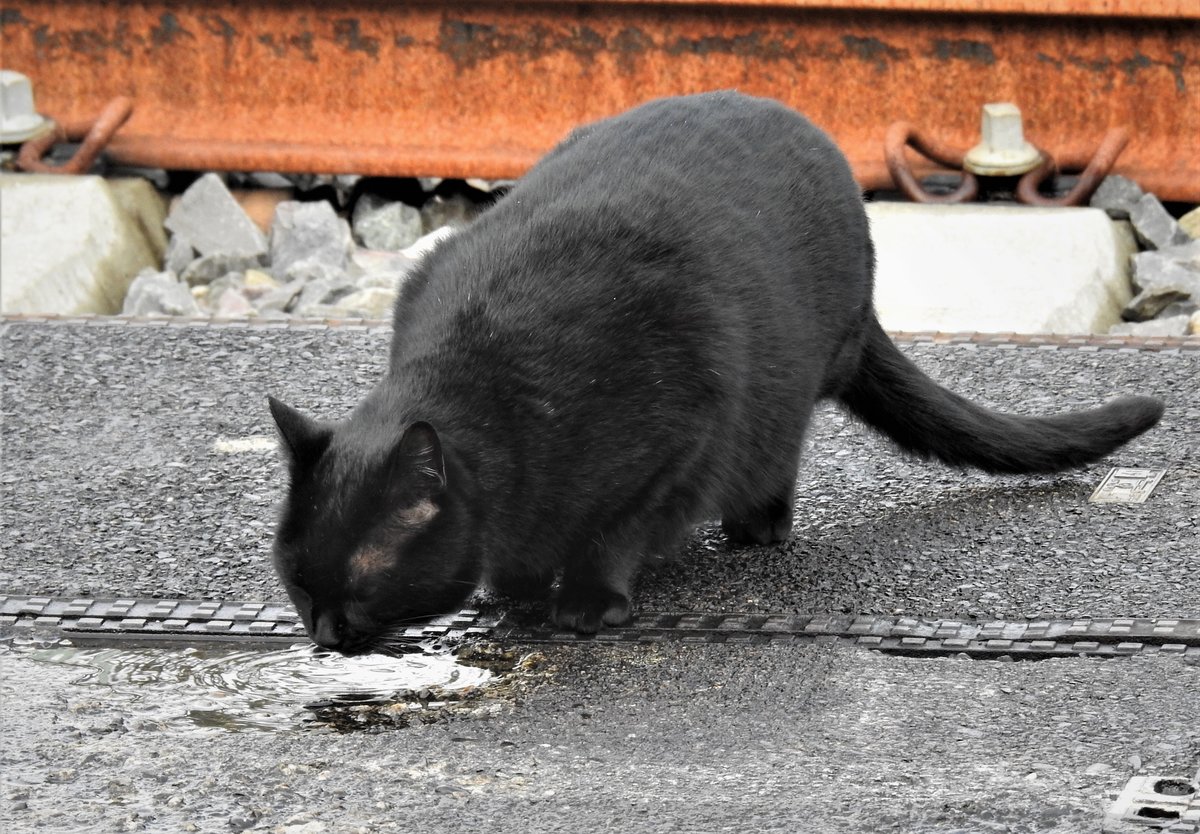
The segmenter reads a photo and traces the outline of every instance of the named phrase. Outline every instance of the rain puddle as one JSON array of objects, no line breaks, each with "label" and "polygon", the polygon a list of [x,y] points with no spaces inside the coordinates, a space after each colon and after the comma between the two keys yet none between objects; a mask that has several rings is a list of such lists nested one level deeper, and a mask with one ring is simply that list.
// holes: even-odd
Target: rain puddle
[{"label": "rain puddle", "polygon": [[514,656],[473,646],[466,661],[444,651],[418,651],[409,654],[344,657],[304,643],[273,650],[254,650],[213,644],[191,647],[150,648],[81,644],[18,636],[0,644],[7,672],[35,677],[45,664],[78,669],[70,696],[101,712],[110,710],[152,726],[199,731],[276,731],[318,726],[342,731],[435,722],[446,711],[462,707],[517,662]]}]

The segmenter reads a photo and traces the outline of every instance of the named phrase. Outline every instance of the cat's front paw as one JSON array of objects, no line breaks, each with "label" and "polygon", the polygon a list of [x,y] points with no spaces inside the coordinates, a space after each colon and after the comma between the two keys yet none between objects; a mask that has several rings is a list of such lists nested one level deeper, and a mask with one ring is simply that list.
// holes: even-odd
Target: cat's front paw
[{"label": "cat's front paw", "polygon": [[625,594],[607,589],[578,589],[562,588],[559,593],[552,612],[552,620],[557,627],[588,634],[597,632],[602,625],[619,626],[628,623],[631,618],[631,607],[629,598]]}]

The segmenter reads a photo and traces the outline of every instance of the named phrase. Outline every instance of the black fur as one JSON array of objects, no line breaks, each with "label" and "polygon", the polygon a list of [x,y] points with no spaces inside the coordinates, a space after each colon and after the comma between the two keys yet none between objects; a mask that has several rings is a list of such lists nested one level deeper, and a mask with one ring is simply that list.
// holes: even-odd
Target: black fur
[{"label": "black fur", "polygon": [[833,396],[911,453],[997,472],[1054,471],[1096,459],[1157,422],[1162,405],[1148,398],[1127,398],[1093,411],[1043,418],[1003,416],[971,404],[931,382],[898,351],[879,327],[871,305],[873,254],[861,198],[845,160],[826,136],[799,115],[776,103],[730,92],[656,101],[577,131],[545,158],[498,204],[427,256],[400,292],[388,373],[344,423],[320,424],[273,400],[270,405],[290,455],[292,484],[276,538],[276,566],[316,642],[344,651],[361,650],[394,625],[454,609],[482,579],[506,593],[540,598],[560,579],[552,616],[561,626],[586,631],[628,620],[630,584],[645,553],[673,551],[695,523],[717,515],[736,542],[775,543],[789,535],[800,442],[816,401]]}]

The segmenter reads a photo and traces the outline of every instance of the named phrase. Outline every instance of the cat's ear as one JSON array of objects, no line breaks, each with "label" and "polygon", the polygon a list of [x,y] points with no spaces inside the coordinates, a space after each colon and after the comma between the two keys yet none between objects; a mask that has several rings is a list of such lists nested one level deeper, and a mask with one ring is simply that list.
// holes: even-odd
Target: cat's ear
[{"label": "cat's ear", "polygon": [[297,469],[307,469],[317,461],[327,448],[332,435],[332,430],[295,409],[272,397],[268,397],[269,407],[277,426],[289,460]]},{"label": "cat's ear", "polygon": [[446,483],[445,467],[441,443],[436,431],[429,423],[421,421],[414,423],[407,428],[397,446],[393,461],[394,473],[400,480],[409,481],[415,477],[419,492],[428,497],[439,494],[445,489]]}]

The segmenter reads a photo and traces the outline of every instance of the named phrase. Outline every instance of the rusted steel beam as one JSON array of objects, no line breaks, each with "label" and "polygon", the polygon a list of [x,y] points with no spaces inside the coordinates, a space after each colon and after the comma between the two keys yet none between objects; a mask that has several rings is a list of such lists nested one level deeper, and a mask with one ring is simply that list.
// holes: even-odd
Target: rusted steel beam
[{"label": "rusted steel beam", "polygon": [[[854,0],[850,3],[843,0],[739,0],[733,3],[722,0],[658,0],[665,5],[779,7],[793,9],[828,9],[832,8],[886,11],[959,12],[1013,13],[1044,15],[1155,17],[1195,17],[1197,12],[1194,0]],[[615,4],[643,4],[646,0],[609,0]],[[529,0],[533,2],[559,2],[559,0]]]},{"label": "rusted steel beam", "polygon": [[33,78],[40,111],[66,123],[89,122],[116,95],[134,99],[134,115],[111,142],[110,155],[126,162],[167,167],[504,178],[519,175],[574,125],[614,113],[655,96],[729,87],[782,100],[804,112],[836,136],[865,187],[890,185],[883,149],[887,126],[903,119],[948,146],[966,150],[978,141],[980,104],[1011,100],[1023,110],[1026,137],[1059,160],[1088,161],[1108,130],[1127,125],[1134,136],[1114,167],[1167,199],[1200,200],[1200,2],[1193,0],[815,0],[551,2],[389,3],[381,0],[232,2],[225,0],[178,0],[138,3],[95,0],[0,1],[4,64]]}]

